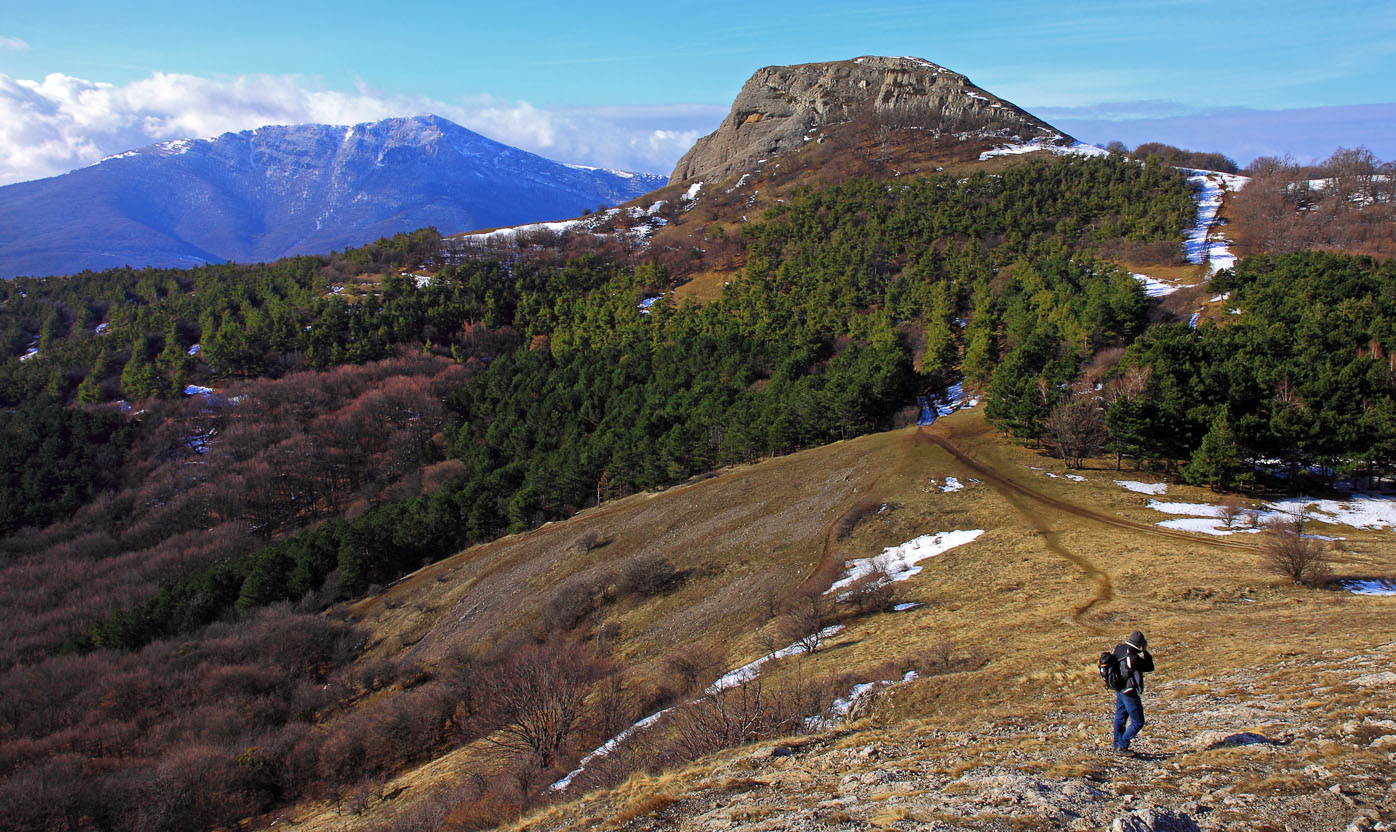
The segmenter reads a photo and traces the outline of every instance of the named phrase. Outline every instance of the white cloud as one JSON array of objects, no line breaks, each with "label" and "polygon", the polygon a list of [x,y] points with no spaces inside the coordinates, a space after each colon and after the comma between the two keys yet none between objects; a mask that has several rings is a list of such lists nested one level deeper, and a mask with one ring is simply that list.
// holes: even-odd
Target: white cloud
[{"label": "white cloud", "polygon": [[715,127],[725,113],[713,107],[625,108],[543,110],[523,101],[512,102],[484,96],[449,103],[418,96],[380,94],[360,82],[353,92],[322,89],[304,77],[253,75],[214,79],[189,75],[160,73],[122,86],[54,73],[37,82],[0,75],[0,184],[56,175],[117,153],[167,139],[211,136],[273,124],[314,123],[351,124],[398,116],[437,114],[497,140],[562,161],[665,173],[697,138]]},{"label": "white cloud", "polygon": [[1084,107],[1038,107],[1032,112],[1082,141],[1099,144],[1116,138],[1131,147],[1144,142],[1159,141],[1195,150],[1222,152],[1244,165],[1258,156],[1293,155],[1301,161],[1316,161],[1327,157],[1338,147],[1366,146],[1380,159],[1396,160],[1396,137],[1390,128],[1396,117],[1396,103],[1385,103],[1271,110],[1236,107],[1199,108],[1168,101],[1111,102]]},{"label": "white cloud", "polygon": [[30,45],[22,39],[16,37],[0,35],[0,51],[26,52],[30,50]]}]

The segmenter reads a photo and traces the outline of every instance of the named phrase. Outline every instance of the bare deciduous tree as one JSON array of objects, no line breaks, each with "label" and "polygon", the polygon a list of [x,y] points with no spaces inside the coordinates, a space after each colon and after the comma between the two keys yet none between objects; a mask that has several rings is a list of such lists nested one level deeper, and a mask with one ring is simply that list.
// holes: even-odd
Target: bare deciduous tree
[{"label": "bare deciduous tree", "polygon": [[1319,586],[1327,582],[1331,575],[1330,565],[1332,550],[1328,543],[1302,534],[1304,521],[1303,514],[1294,519],[1282,518],[1267,520],[1263,525],[1261,548],[1262,564],[1266,570],[1307,586]]},{"label": "bare deciduous tree", "polygon": [[1238,495],[1233,494],[1227,496],[1220,506],[1220,513],[1227,529],[1233,528],[1237,521],[1245,515],[1246,509],[1245,501]]},{"label": "bare deciduous tree", "polygon": [[605,663],[588,644],[555,640],[539,645],[527,644],[495,675],[490,696],[500,728],[488,738],[494,745],[533,757],[542,769],[550,768],[568,740],[581,725],[586,714],[585,702],[590,684],[603,675]]},{"label": "bare deciduous tree", "polygon": [[1107,438],[1103,412],[1099,402],[1093,394],[1084,394],[1071,397],[1058,403],[1049,413],[1046,423],[1047,433],[1056,446],[1067,468],[1080,468],[1086,458],[1097,455],[1102,449]]}]

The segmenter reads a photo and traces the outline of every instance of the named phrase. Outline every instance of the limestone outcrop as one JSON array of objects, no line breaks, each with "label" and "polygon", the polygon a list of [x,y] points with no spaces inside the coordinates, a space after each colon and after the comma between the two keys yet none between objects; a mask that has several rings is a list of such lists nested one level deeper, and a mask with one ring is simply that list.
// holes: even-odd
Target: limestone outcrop
[{"label": "limestone outcrop", "polygon": [[923,59],[907,57],[859,57],[852,60],[761,68],[744,84],[727,118],[716,131],[701,139],[678,163],[671,176],[670,184],[696,180],[719,181],[734,174],[752,170],[763,160],[797,151],[809,143],[822,141],[827,130],[848,126],[855,131],[925,130],[927,140],[950,136],[1072,144],[1071,138],[1009,102],[978,88],[965,76]]}]

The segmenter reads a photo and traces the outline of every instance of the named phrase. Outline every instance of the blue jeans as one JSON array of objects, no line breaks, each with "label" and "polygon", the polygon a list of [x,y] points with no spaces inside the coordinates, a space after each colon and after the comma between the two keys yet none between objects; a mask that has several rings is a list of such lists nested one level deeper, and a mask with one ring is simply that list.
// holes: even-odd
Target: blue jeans
[{"label": "blue jeans", "polygon": [[1117,692],[1116,709],[1113,728],[1114,742],[1115,747],[1122,750],[1127,750],[1131,741],[1139,732],[1145,724],[1142,702],[1139,696],[1133,693]]}]

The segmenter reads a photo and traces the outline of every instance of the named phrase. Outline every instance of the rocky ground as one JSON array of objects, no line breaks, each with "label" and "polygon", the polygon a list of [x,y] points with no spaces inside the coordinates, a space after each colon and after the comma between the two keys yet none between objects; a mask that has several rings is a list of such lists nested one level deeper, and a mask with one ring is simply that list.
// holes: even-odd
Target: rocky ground
[{"label": "rocky ground", "polygon": [[518,829],[735,830],[840,830],[863,829],[972,830],[1066,829],[1071,830],[1379,830],[1396,828],[1396,672],[1396,641],[1361,653],[1339,649],[1276,663],[1263,673],[1165,681],[1146,693],[1147,726],[1135,744],[1136,756],[1119,756],[1109,750],[1107,692],[1087,707],[1083,697],[1067,708],[1043,701],[1026,704],[1023,715],[948,727],[916,722],[879,726],[878,702],[848,729],[745,750],[674,775],[634,779],[615,791],[598,793],[527,820]]}]

